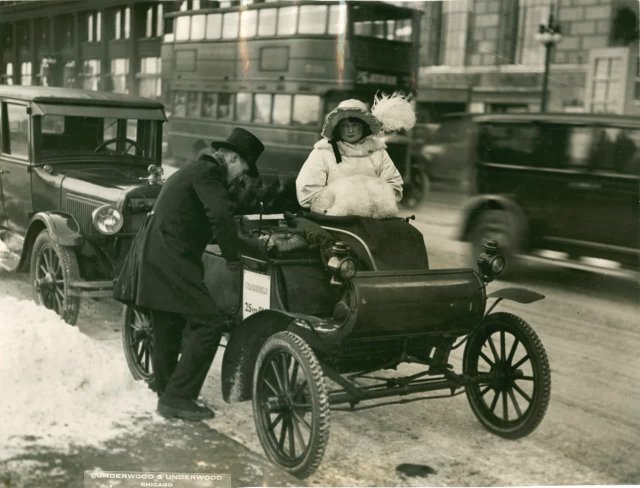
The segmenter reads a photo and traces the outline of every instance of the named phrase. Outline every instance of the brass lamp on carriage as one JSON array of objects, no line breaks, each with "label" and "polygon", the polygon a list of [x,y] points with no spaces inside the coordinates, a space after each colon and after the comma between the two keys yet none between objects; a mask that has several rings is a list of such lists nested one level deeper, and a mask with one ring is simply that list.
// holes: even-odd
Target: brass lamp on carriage
[{"label": "brass lamp on carriage", "polygon": [[341,241],[336,241],[331,248],[329,252],[329,257],[326,265],[332,276],[330,283],[333,285],[341,285],[355,276],[356,270],[356,266],[354,260],[349,256],[350,247]]},{"label": "brass lamp on carriage", "polygon": [[492,240],[487,240],[483,246],[484,251],[478,256],[477,260],[478,268],[482,276],[482,279],[487,283],[491,281],[505,269],[505,259],[499,252],[499,245],[498,241]]}]

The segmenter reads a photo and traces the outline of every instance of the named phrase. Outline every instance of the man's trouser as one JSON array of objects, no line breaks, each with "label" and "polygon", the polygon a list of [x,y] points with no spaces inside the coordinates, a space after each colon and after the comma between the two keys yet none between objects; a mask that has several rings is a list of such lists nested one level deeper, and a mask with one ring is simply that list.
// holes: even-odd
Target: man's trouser
[{"label": "man's trouser", "polygon": [[153,387],[164,403],[179,407],[197,399],[214,357],[221,338],[221,322],[218,316],[205,314],[183,315],[169,312],[150,310],[151,320],[154,335],[152,357],[155,380]]}]

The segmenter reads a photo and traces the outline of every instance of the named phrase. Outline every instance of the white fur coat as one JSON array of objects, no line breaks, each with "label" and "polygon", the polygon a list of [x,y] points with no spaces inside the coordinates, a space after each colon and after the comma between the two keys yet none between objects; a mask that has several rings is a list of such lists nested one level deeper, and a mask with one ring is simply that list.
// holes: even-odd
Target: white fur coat
[{"label": "white fur coat", "polygon": [[336,179],[319,192],[313,201],[311,207],[312,212],[335,216],[342,216],[353,215],[377,218],[387,218],[397,216],[398,212],[395,193],[393,187],[378,177],[357,175]]},{"label": "white fur coat", "polygon": [[[327,188],[337,184],[336,189],[328,190],[324,196],[322,205],[318,204],[313,208],[321,208],[325,214],[330,212],[327,203],[328,194],[332,194],[340,200],[351,199],[358,193],[360,201],[367,197],[363,195],[375,195],[379,190],[384,189],[383,194],[388,195],[387,189],[384,185],[390,188],[394,203],[402,198],[402,178],[387,152],[383,141],[373,136],[368,136],[359,143],[353,144],[338,141],[338,148],[341,155],[342,161],[338,164],[329,141],[324,139],[317,142],[303,165],[296,181],[297,196],[301,206],[310,207],[315,199]],[[363,187],[351,196],[349,185],[359,185]],[[346,178],[350,183],[337,183]],[[370,208],[366,201],[360,203]],[[377,200],[384,198],[376,196]],[[388,205],[383,207],[389,209]]]}]

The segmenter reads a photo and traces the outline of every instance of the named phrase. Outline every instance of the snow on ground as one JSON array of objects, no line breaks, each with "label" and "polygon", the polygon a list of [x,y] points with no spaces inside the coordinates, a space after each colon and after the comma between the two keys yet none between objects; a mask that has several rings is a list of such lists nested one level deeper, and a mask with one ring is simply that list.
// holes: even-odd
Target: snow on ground
[{"label": "snow on ground", "polygon": [[64,322],[53,312],[28,301],[0,295],[0,383],[3,389],[0,402],[0,460],[9,458],[34,447],[50,447],[65,450],[76,444],[96,446],[122,433],[136,432],[150,418],[156,402],[153,393],[147,389],[144,383],[133,380],[121,356],[114,356],[105,345],[95,341]]}]

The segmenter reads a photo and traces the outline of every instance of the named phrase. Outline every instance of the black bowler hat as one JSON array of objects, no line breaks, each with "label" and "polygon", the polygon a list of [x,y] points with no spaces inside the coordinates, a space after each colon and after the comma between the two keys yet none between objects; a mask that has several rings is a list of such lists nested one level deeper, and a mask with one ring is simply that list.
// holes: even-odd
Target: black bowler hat
[{"label": "black bowler hat", "polygon": [[264,146],[261,141],[250,132],[241,128],[234,128],[226,141],[212,141],[211,146],[215,149],[222,148],[226,148],[235,152],[243,158],[248,163],[249,167],[248,175],[252,177],[258,177],[258,172],[256,162],[258,158],[264,150]]}]

